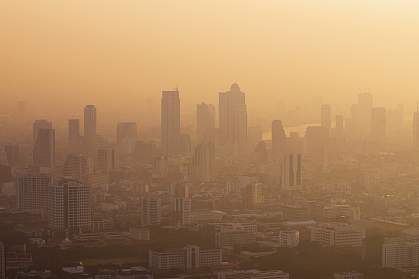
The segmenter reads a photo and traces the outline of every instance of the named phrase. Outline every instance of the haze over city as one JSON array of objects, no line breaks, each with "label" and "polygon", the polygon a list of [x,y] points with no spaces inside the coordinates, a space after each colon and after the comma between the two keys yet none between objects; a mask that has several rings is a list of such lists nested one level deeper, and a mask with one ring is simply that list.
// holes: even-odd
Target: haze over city
[{"label": "haze over city", "polygon": [[193,279],[405,279],[419,278],[419,38],[419,2],[410,0],[354,0],[350,1],[304,0],[243,0],[9,1],[0,2],[0,279]]}]

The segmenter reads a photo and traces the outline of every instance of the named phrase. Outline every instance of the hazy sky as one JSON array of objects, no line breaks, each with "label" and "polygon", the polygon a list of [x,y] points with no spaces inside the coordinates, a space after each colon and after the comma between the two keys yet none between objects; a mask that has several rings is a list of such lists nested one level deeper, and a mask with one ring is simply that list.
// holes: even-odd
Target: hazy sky
[{"label": "hazy sky", "polygon": [[0,4],[0,102],[4,105],[23,99],[40,114],[62,114],[66,117],[78,113],[83,104],[92,103],[120,120],[140,115],[144,119],[159,112],[160,90],[179,87],[184,111],[193,112],[195,103],[202,101],[217,103],[217,93],[226,89],[236,80],[246,93],[250,112],[262,111],[273,115],[284,101],[309,99],[313,96],[322,95],[326,102],[353,102],[357,93],[368,90],[373,93],[378,104],[391,104],[409,101],[412,106],[419,97],[419,1],[415,0],[168,0],[67,0],[44,0],[40,1],[2,0]]}]

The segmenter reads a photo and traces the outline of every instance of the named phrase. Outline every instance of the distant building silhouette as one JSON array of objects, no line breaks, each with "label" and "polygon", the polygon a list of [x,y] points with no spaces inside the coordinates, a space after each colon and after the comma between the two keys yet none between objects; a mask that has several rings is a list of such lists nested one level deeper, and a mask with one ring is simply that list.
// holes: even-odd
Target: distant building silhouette
[{"label": "distant building silhouette", "polygon": [[214,161],[215,159],[214,144],[210,143],[200,143],[195,149],[192,161],[192,178],[197,181],[205,182],[209,181],[213,178],[214,172]]},{"label": "distant building silhouette", "polygon": [[245,97],[245,93],[243,93],[237,83],[231,84],[230,91],[219,93],[219,126],[221,135],[225,143],[235,150],[239,150],[246,146],[247,140],[247,130],[248,126],[247,121],[247,109]]},{"label": "distant building silhouette", "polygon": [[214,105],[203,103],[197,105],[197,120],[196,118],[197,123],[196,124],[198,141],[203,142],[201,141],[206,141],[210,140],[213,141],[215,125],[215,109]]},{"label": "distant building silhouette", "polygon": [[120,155],[129,155],[134,153],[136,144],[138,137],[137,123],[133,122],[121,122],[117,124],[117,142],[120,153]]},{"label": "distant building silhouette", "polygon": [[68,122],[68,136],[69,152],[72,153],[80,153],[81,149],[81,144],[80,125],[80,120],[78,119],[69,119]]},{"label": "distant building silhouette", "polygon": [[167,156],[172,155],[179,153],[180,137],[180,101],[178,89],[174,91],[162,91],[161,108],[161,147],[163,154]]},{"label": "distant building silhouette", "polygon": [[47,128],[41,128],[37,129],[37,133],[36,139],[33,150],[33,161],[34,165],[38,167],[42,167],[53,168],[55,164],[55,130]]},{"label": "distant building silhouette", "polygon": [[85,150],[89,156],[91,156],[95,154],[97,135],[97,120],[96,107],[93,105],[87,105],[84,109],[84,138]]}]

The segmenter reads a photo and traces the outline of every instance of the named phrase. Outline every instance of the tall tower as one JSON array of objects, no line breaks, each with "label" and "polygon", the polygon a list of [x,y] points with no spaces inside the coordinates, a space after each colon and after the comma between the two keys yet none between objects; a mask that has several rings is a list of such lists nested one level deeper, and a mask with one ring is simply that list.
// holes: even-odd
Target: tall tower
[{"label": "tall tower", "polygon": [[198,145],[195,149],[194,155],[192,161],[192,175],[193,179],[197,181],[206,182],[211,180],[214,174],[214,145],[211,143],[203,143]]},{"label": "tall tower", "polygon": [[58,231],[63,231],[78,232],[88,230],[90,226],[91,215],[90,208],[89,189],[86,184],[83,183],[76,180],[68,179],[63,179],[55,182],[49,187],[48,196],[48,227],[53,230]]},{"label": "tall tower", "polygon": [[141,226],[159,225],[161,221],[161,200],[157,197],[143,197],[141,200]]},{"label": "tall tower", "polygon": [[287,143],[286,152],[282,156],[282,179],[281,184],[283,189],[292,190],[300,188],[302,185],[302,171],[303,157],[302,152],[303,154],[302,142],[300,138],[296,136],[292,136],[294,137],[287,138]]},{"label": "tall tower", "polygon": [[243,93],[237,83],[231,84],[230,91],[219,93],[219,126],[223,139],[225,143],[232,147],[239,148],[244,147],[247,142],[247,108],[245,98],[245,93]]},{"label": "tall tower", "polygon": [[213,105],[204,103],[202,103],[197,105],[197,134],[199,141],[210,140],[212,140],[214,135],[215,121],[215,109]]},{"label": "tall tower", "polygon": [[68,122],[68,139],[69,149],[70,153],[79,153],[80,149],[81,138],[80,131],[80,120],[78,119],[69,119]]},{"label": "tall tower", "polygon": [[272,149],[273,157],[278,159],[281,153],[281,152],[285,152],[286,142],[286,136],[282,121],[278,120],[273,120],[272,123]]},{"label": "tall tower", "polygon": [[94,105],[87,105],[84,109],[84,138],[85,146],[86,150],[89,155],[95,154],[96,141],[97,131],[97,122],[96,109]]},{"label": "tall tower", "polygon": [[37,129],[37,135],[33,151],[33,162],[35,166],[42,167],[53,168],[55,164],[55,130],[47,128]]},{"label": "tall tower", "polygon": [[42,119],[40,120],[35,120],[33,124],[33,142],[35,143],[37,139],[39,130],[42,129],[52,129],[52,122],[47,120]]},{"label": "tall tower", "polygon": [[174,91],[162,91],[161,108],[161,147],[163,154],[167,156],[175,154],[179,152],[180,138],[180,102],[179,93],[177,89]]}]

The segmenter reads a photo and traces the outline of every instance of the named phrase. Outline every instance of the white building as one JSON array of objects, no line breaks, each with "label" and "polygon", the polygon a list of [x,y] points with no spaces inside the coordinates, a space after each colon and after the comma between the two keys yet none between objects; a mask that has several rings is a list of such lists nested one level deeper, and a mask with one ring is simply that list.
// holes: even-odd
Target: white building
[{"label": "white building", "polygon": [[75,180],[67,179],[60,179],[62,180],[55,181],[49,186],[48,197],[48,225],[50,229],[58,231],[66,231],[66,230],[74,232],[85,231],[89,230],[91,218],[89,191],[87,185]]},{"label": "white building", "polygon": [[311,241],[319,243],[323,246],[334,247],[361,247],[363,243],[365,236],[365,230],[359,227],[342,223],[322,223],[315,226],[311,227],[310,236]]},{"label": "white building", "polygon": [[220,265],[222,261],[222,249],[202,249],[198,246],[194,246],[190,245],[185,247],[181,249],[158,251],[152,250],[149,251],[149,268],[157,272],[162,271],[175,270],[173,269],[187,270],[187,271],[204,267],[216,267]]},{"label": "white building", "polygon": [[295,230],[280,230],[278,238],[280,247],[289,248],[293,248],[298,246],[299,244],[299,231]]}]

